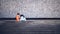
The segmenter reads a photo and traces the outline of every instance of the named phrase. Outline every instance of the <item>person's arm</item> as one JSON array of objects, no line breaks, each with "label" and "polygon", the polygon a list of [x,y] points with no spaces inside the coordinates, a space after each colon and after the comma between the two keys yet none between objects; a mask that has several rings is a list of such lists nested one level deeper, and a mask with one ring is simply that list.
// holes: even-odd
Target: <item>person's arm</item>
[{"label": "person's arm", "polygon": [[21,19],[20,15],[19,18],[20,19]]}]

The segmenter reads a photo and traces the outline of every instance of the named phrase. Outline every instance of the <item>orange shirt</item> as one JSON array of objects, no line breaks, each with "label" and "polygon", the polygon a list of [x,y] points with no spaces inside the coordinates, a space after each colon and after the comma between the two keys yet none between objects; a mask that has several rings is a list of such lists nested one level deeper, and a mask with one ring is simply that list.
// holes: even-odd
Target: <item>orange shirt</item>
[{"label": "orange shirt", "polygon": [[16,15],[16,21],[19,21],[20,19],[20,15]]}]

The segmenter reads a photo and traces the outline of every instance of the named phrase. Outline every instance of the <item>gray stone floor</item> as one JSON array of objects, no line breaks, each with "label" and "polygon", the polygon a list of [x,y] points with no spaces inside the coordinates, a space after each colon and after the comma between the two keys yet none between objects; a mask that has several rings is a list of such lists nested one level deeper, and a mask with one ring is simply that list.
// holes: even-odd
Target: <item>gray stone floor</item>
[{"label": "gray stone floor", "polygon": [[28,20],[24,22],[25,21],[17,22],[13,20],[9,21],[10,20],[6,20],[4,21],[0,21],[0,34],[60,34],[60,20]]}]

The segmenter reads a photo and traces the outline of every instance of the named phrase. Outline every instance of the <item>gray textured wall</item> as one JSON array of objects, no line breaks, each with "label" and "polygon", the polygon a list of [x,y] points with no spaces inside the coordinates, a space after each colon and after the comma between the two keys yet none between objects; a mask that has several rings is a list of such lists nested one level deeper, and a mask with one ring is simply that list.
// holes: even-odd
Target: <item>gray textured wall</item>
[{"label": "gray textured wall", "polygon": [[21,13],[19,14],[24,14],[26,16],[24,17],[33,18],[60,18],[60,0],[0,0],[0,18],[5,18],[3,17],[7,18],[11,18],[15,17],[17,12]]}]

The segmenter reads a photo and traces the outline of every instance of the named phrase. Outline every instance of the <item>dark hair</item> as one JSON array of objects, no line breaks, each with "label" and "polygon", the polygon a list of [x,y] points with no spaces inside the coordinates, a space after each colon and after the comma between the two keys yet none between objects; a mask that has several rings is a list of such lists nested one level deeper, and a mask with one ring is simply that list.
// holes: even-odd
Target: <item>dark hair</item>
[{"label": "dark hair", "polygon": [[24,17],[26,16],[23,15],[19,15]]},{"label": "dark hair", "polygon": [[20,15],[18,12],[17,15]]}]

